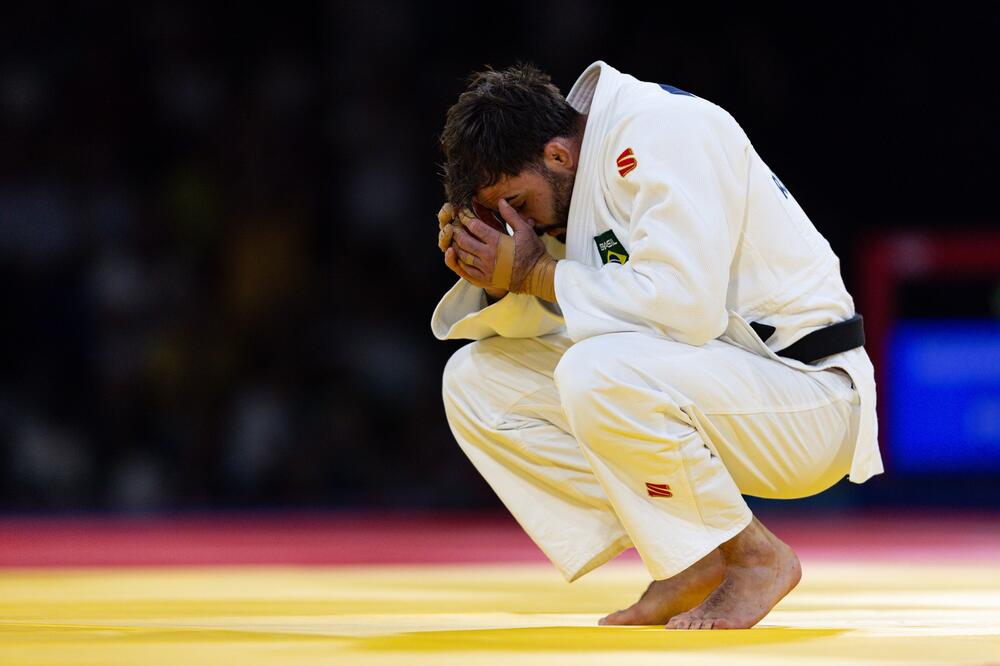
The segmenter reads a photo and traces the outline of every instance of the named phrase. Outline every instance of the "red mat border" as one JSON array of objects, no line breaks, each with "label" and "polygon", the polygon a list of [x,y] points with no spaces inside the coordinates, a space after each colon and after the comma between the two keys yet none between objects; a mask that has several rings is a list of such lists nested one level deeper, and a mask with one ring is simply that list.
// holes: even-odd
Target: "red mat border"
[{"label": "red mat border", "polygon": [[[547,560],[510,515],[493,512],[410,512],[356,511],[331,513],[282,513],[183,515],[135,517],[0,517],[0,567],[146,566],[161,565],[325,565],[538,562]],[[996,514],[896,514],[852,516],[834,515],[761,517],[771,530],[794,547],[801,557],[814,559],[927,561],[954,560],[1000,562],[1000,517]],[[634,551],[627,551],[621,558],[638,559]]]}]

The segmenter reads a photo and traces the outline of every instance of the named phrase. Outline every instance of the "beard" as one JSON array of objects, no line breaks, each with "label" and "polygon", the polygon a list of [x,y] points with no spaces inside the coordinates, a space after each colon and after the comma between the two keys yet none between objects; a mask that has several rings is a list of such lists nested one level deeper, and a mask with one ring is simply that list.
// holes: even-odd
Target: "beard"
[{"label": "beard", "polygon": [[543,174],[552,191],[551,224],[536,229],[536,234],[541,235],[551,231],[559,233],[552,234],[559,240],[565,243],[565,234],[568,223],[568,216],[576,174],[558,174],[547,167],[543,167]]}]

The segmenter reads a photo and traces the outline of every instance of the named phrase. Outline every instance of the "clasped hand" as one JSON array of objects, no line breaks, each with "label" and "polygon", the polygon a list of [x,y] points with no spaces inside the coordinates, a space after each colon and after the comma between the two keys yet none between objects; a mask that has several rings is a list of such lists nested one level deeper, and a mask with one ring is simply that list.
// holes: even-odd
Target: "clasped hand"
[{"label": "clasped hand", "polygon": [[455,214],[452,204],[445,204],[439,212],[439,247],[444,253],[445,264],[454,272],[471,283],[486,290],[494,298],[500,298],[507,292],[531,294],[555,302],[553,279],[556,260],[547,251],[542,241],[535,232],[532,220],[521,217],[506,200],[500,199],[498,205],[501,216],[514,232],[512,237],[480,219],[467,209]]}]

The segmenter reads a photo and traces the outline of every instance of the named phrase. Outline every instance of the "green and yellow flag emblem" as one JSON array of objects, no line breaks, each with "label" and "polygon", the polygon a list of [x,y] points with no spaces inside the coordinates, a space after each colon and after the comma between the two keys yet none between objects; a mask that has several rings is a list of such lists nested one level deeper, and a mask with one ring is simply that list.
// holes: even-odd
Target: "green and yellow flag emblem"
[{"label": "green and yellow flag emblem", "polygon": [[628,253],[612,231],[609,230],[594,237],[594,240],[597,246],[599,254],[603,264],[615,263],[623,265],[628,261],[629,257]]}]

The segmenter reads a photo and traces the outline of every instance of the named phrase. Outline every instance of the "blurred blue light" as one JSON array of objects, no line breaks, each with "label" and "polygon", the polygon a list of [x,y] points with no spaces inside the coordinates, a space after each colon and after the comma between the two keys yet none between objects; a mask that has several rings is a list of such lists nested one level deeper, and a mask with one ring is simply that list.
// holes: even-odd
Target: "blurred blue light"
[{"label": "blurred blue light", "polygon": [[890,399],[889,412],[892,442],[891,457],[894,469],[902,473],[989,472],[1000,470],[1000,322],[989,320],[923,320],[898,323],[890,337]]}]

